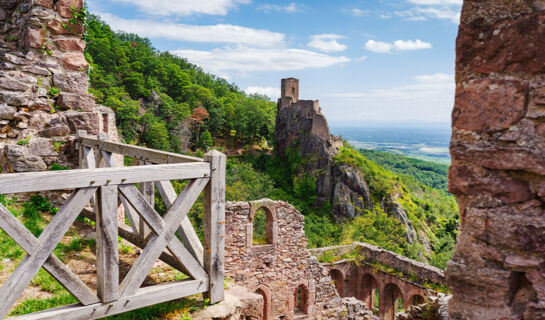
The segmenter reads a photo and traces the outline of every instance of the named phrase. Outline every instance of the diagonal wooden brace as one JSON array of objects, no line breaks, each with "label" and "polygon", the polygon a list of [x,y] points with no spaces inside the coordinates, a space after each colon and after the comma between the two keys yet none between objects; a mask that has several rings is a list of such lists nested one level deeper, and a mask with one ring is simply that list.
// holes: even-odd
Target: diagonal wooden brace
[{"label": "diagonal wooden brace", "polygon": [[[42,267],[47,271],[83,305],[89,305],[100,302],[98,297],[75,275],[52,253]],[[38,246],[39,242],[30,231],[27,230],[20,221],[15,218],[5,207],[0,204],[0,226],[24,251],[28,253],[32,252],[34,248]]]},{"label": "diagonal wooden brace", "polygon": [[144,250],[121,284],[120,290],[122,297],[131,295],[135,293],[141,285],[157,259],[166,247],[184,266],[193,278],[198,280],[207,278],[207,274],[201,266],[186,249],[181,244],[175,235],[175,233],[182,219],[184,219],[194,203],[202,191],[208,183],[209,178],[203,178],[190,181],[189,183],[169,209],[163,219],[144,198],[133,185],[119,185],[120,191],[134,207],[138,209],[141,216],[147,223],[155,233],[150,238]]},{"label": "diagonal wooden brace", "polygon": [[3,318],[9,311],[20,295],[52,253],[54,249],[77,217],[82,209],[89,203],[90,199],[96,191],[97,187],[82,188],[75,191],[53,218],[38,240],[38,245],[34,247],[32,251],[25,256],[22,261],[0,289],[0,318]]}]

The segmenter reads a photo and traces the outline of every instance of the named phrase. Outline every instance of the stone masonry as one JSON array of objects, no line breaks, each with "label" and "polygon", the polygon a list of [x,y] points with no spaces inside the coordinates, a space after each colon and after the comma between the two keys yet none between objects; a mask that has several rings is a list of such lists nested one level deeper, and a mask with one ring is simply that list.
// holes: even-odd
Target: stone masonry
[{"label": "stone masonry", "polygon": [[[322,267],[306,248],[307,242],[303,228],[304,217],[292,206],[284,202],[265,199],[260,201],[228,203],[226,209],[226,246],[225,275],[235,281],[236,285],[246,287],[249,291],[261,294],[264,299],[263,320],[289,319],[372,319],[372,313],[361,303],[356,307],[347,301],[342,301],[338,296],[327,268]],[[253,218],[258,209],[264,209],[267,214],[268,244],[257,246],[252,245]],[[348,310],[360,312],[360,316],[351,318],[347,316]],[[301,302],[298,309],[296,300],[298,293]]]},{"label": "stone masonry", "polygon": [[451,144],[452,164],[449,177],[450,191],[456,196],[460,206],[461,230],[455,252],[446,272],[447,282],[453,294],[449,307],[451,319],[478,319],[482,320],[503,319],[545,319],[545,73],[545,2],[541,0],[464,0],[457,42],[456,77],[456,99],[452,116],[453,132]]},{"label": "stone masonry", "polygon": [[73,167],[77,166],[77,149],[74,145],[76,130],[85,130],[90,134],[108,133],[114,141],[118,139],[115,124],[115,115],[110,109],[95,105],[94,98],[88,93],[87,64],[84,55],[85,44],[82,39],[83,25],[72,15],[82,8],[82,0],[0,0],[0,154],[3,172],[18,172],[47,170],[54,163],[64,166]]}]

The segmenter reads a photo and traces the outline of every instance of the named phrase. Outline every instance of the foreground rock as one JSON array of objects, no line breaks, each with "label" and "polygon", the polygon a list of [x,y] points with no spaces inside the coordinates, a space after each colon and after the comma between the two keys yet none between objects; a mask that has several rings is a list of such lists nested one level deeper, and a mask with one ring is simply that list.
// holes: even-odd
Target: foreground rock
[{"label": "foreground rock", "polygon": [[474,1],[466,0],[463,7],[457,43],[456,76],[456,99],[452,116],[453,132],[451,144],[452,164],[449,176],[449,189],[456,197],[460,206],[461,230],[455,251],[446,271],[446,278],[453,295],[449,304],[450,316],[452,320],[471,319],[489,320],[502,319],[545,319],[545,157],[545,83],[542,75],[545,70],[545,7],[542,0],[510,1],[500,0]]}]

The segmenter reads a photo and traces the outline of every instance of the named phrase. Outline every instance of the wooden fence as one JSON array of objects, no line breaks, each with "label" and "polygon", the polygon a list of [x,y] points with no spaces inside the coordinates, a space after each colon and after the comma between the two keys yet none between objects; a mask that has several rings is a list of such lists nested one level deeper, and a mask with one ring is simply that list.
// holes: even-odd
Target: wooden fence
[{"label": "wooden fence", "polygon": [[[0,318],[4,318],[42,266],[47,271],[75,297],[80,303],[9,319],[96,319],[204,292],[212,304],[224,300],[224,263],[225,155],[217,151],[208,152],[203,159],[111,142],[105,134],[94,139],[81,130],[78,134],[80,169],[76,170],[4,174],[0,175],[0,194],[73,189],[72,194],[49,223],[39,238],[35,237],[0,203],[0,226],[27,254],[8,279],[0,289]],[[54,255],[53,251],[75,220],[90,203],[93,209],[85,215],[96,222],[96,249],[97,295],[92,291]],[[140,287],[158,258],[191,278],[147,287]],[[139,257],[121,282],[119,272],[118,235],[142,249]],[[187,216],[196,200],[204,190],[204,247]],[[155,186],[168,211],[162,216],[154,210],[154,190]],[[142,165],[124,167],[116,154],[138,159]],[[178,196],[169,180],[189,180],[183,191]],[[129,225],[119,221],[118,214],[121,206]]]}]

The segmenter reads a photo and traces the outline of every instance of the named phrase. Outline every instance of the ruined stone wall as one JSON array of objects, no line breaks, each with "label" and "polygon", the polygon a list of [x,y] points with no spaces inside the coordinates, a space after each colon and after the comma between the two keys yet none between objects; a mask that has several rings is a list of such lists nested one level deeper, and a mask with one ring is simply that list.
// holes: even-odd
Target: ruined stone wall
[{"label": "ruined stone wall", "polygon": [[[226,247],[225,270],[227,276],[234,280],[237,285],[246,287],[251,292],[257,292],[264,296],[266,310],[264,320],[279,319],[339,319],[344,318],[335,314],[341,305],[341,301],[334,287],[328,270],[320,265],[315,257],[311,256],[306,248],[307,242],[303,228],[304,217],[293,206],[281,201],[274,201],[265,199],[261,201],[228,203],[226,209]],[[270,244],[258,246],[252,246],[253,216],[261,207],[267,212],[270,237]],[[303,286],[307,302],[299,313],[294,312],[297,288]]]},{"label": "ruined stone wall", "polygon": [[394,269],[406,275],[414,276],[423,281],[444,285],[445,281],[444,274],[439,268],[417,261],[408,258],[393,252],[366,243],[356,242],[350,245],[336,246],[313,249],[309,249],[310,253],[314,256],[318,258],[327,253],[327,254],[339,257],[346,254],[350,254],[357,252],[360,259],[370,263],[377,262],[383,265]]},{"label": "ruined stone wall", "polygon": [[77,149],[74,145],[76,129],[86,130],[90,134],[108,133],[114,141],[118,139],[115,124],[115,115],[107,108],[95,105],[93,97],[88,93],[87,64],[83,54],[85,46],[82,36],[84,30],[81,22],[74,18],[73,14],[82,7],[82,0],[0,0],[0,157],[3,172],[15,172],[47,170],[54,162],[64,166],[77,167]]},{"label": "ruined stone wall", "polygon": [[453,295],[449,305],[451,319],[545,319],[545,108],[545,2],[541,0],[464,0],[457,44],[456,75],[456,99],[453,114],[453,133],[451,145],[452,163],[449,176],[450,190],[457,198],[460,206],[461,230],[453,257],[446,271],[447,281]]}]

